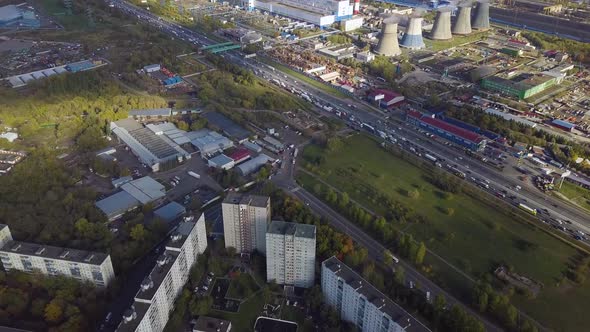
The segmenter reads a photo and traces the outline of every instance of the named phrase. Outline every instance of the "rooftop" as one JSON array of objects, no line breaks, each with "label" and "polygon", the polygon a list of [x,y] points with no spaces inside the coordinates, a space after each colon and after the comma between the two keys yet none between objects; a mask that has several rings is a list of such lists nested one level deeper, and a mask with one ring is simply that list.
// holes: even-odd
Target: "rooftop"
[{"label": "rooftop", "polygon": [[[143,318],[146,314],[150,307],[150,304],[139,302],[134,302],[132,308],[134,312],[128,320],[124,315],[123,319],[115,331],[119,332],[135,332],[139,324]],[[127,312],[124,313],[127,314]]]},{"label": "rooftop", "polygon": [[244,148],[239,148],[227,155],[227,156],[235,161],[238,160],[240,160],[249,156],[250,156],[250,152],[248,149]]},{"label": "rooftop", "polygon": [[228,164],[233,163],[233,159],[229,157],[224,154],[220,154],[216,156],[210,159],[209,158],[209,162],[222,166]]},{"label": "rooftop", "polygon": [[139,290],[135,296],[136,299],[151,301],[167,275],[180,253],[179,251],[165,250],[158,258],[155,266],[152,270],[149,275],[144,278]]},{"label": "rooftop", "polygon": [[298,324],[294,322],[266,317],[257,317],[254,328],[254,332],[273,332],[277,331],[286,332],[296,332],[298,328]]},{"label": "rooftop", "polygon": [[343,263],[334,256],[333,256],[322,263],[325,267],[335,273],[340,278],[356,290],[356,292],[362,295],[370,302],[379,307],[381,312],[388,315],[394,321],[400,325],[407,332],[423,332],[430,331],[426,326],[412,316],[400,306],[387,297],[372,285]]},{"label": "rooftop", "polygon": [[186,212],[186,210],[184,206],[178,203],[173,201],[154,211],[154,214],[159,217],[167,221],[171,221],[175,219]]},{"label": "rooftop", "polygon": [[313,239],[315,239],[316,235],[316,227],[313,225],[303,224],[290,222],[280,221],[272,221],[266,233],[284,235],[291,235],[297,237],[303,237]]},{"label": "rooftop", "polygon": [[138,109],[130,110],[128,114],[131,116],[170,116],[172,111],[171,108],[158,108],[154,109]]},{"label": "rooftop", "polygon": [[17,19],[21,17],[22,17],[22,13],[16,5],[5,5],[7,6],[0,7],[0,23],[9,21]]},{"label": "rooftop", "polygon": [[[171,235],[168,240],[166,244],[166,248],[170,250],[175,250],[181,248],[192,231],[195,226],[196,226],[196,222],[181,222]],[[205,218],[202,215],[201,218]]]},{"label": "rooftop", "polygon": [[109,219],[113,218],[135,207],[140,205],[140,202],[131,195],[124,191],[120,191],[99,201],[95,203],[96,207],[100,209]]},{"label": "rooftop", "polygon": [[230,192],[226,197],[223,202],[227,204],[235,204],[248,205],[258,207],[267,207],[270,199],[268,196],[264,196],[244,194],[235,192]]},{"label": "rooftop", "polygon": [[226,332],[230,330],[231,326],[231,322],[226,320],[205,316],[199,316],[194,327],[195,330],[207,332]]},{"label": "rooftop", "polygon": [[468,130],[459,127],[438,119],[423,115],[424,114],[414,111],[408,112],[408,116],[416,118],[421,121],[445,131],[469,141],[475,143],[479,143],[485,139],[477,134]]},{"label": "rooftop", "polygon": [[232,120],[223,114],[218,112],[209,112],[202,115],[202,117],[206,118],[210,124],[218,127],[227,135],[239,140],[245,139],[250,136],[250,132],[242,127]]},{"label": "rooftop", "polygon": [[557,119],[556,119],[551,122],[552,124],[560,126],[566,128],[571,129],[575,128],[575,125],[569,122]]},{"label": "rooftop", "polygon": [[131,181],[122,185],[121,188],[143,204],[145,204],[165,196],[165,187],[161,184],[149,176],[147,176]]},{"label": "rooftop", "polygon": [[24,242],[11,240],[5,243],[0,249],[0,251],[8,253],[15,253],[30,256],[55,259],[72,262],[87,264],[98,265],[102,264],[109,255],[105,253],[101,253],[67,248],[58,247],[46,245]]}]

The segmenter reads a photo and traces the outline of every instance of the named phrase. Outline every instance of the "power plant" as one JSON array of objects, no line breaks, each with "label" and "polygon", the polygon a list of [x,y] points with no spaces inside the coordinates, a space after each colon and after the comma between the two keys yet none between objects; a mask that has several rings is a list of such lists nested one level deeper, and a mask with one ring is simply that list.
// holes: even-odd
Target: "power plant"
[{"label": "power plant", "polygon": [[438,10],[436,16],[432,29],[430,33],[430,39],[437,40],[448,40],[452,38],[451,27],[451,16],[452,8],[445,7]]},{"label": "power plant", "polygon": [[472,28],[478,30],[486,30],[490,28],[489,11],[489,1],[485,0],[481,0],[477,2],[477,4],[472,23]]},{"label": "power plant", "polygon": [[398,27],[398,20],[394,18],[390,18],[383,21],[382,26],[382,30],[380,38],[377,46],[375,50],[377,54],[388,56],[395,56],[401,54],[401,51],[399,47],[397,31]]},{"label": "power plant", "polygon": [[452,34],[465,35],[472,33],[471,24],[471,3],[465,2],[466,3],[459,4],[458,11],[454,24],[452,28]]},{"label": "power plant", "polygon": [[413,49],[419,49],[425,47],[422,36],[422,22],[423,18],[416,14],[413,14],[409,19],[407,26],[406,31],[401,41],[400,45],[406,48]]}]

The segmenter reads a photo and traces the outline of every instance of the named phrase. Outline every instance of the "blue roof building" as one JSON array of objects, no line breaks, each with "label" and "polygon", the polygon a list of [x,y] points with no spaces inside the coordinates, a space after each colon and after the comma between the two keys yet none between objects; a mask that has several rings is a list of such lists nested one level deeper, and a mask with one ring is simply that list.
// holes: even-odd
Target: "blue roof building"
[{"label": "blue roof building", "polygon": [[176,202],[171,202],[156,210],[155,210],[154,214],[158,217],[168,222],[169,222],[181,216],[187,212],[184,206]]},{"label": "blue roof building", "polygon": [[566,121],[556,119],[552,121],[551,124],[552,125],[563,130],[571,132],[575,127],[575,125]]}]

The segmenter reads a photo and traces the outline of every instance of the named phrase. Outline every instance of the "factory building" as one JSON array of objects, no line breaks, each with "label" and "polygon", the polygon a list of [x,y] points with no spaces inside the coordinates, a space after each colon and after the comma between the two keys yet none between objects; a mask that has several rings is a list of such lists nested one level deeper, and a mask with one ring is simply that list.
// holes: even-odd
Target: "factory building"
[{"label": "factory building", "polygon": [[337,311],[342,320],[352,323],[361,331],[406,332],[426,332],[430,330],[400,306],[387,297],[371,284],[334,256],[322,262],[321,279],[321,287],[325,302]]},{"label": "factory building", "polygon": [[558,78],[548,75],[540,73],[541,74],[530,74],[522,73],[511,78],[506,78],[499,76],[492,76],[483,78],[481,83],[482,87],[486,89],[498,91],[504,94],[516,97],[520,99],[525,99],[537,94],[558,83]]},{"label": "factory building", "polygon": [[411,124],[429,131],[434,134],[474,151],[480,151],[485,147],[486,143],[485,138],[475,133],[446,122],[442,120],[421,113],[416,111],[409,111],[407,114],[407,121]]},{"label": "factory building", "polygon": [[207,119],[209,126],[217,127],[226,135],[231,138],[240,143],[247,140],[251,135],[250,131],[247,130],[223,114],[218,112],[210,112],[202,114],[202,117]]},{"label": "factory building", "polygon": [[317,26],[323,27],[352,18],[355,11],[355,4],[348,0],[343,1],[331,0],[242,0],[242,6],[250,10],[256,9],[283,16],[311,23]]},{"label": "factory building", "polygon": [[125,143],[133,153],[144,164],[151,168],[152,172],[157,172],[164,168],[172,166],[186,159],[190,159],[190,154],[181,148],[173,141],[162,135],[158,135],[148,128],[131,119],[123,119],[115,122],[111,122],[110,126],[111,130],[121,142]]},{"label": "factory building", "polygon": [[164,252],[158,258],[155,266],[150,273],[142,282],[131,307],[124,312],[123,319],[115,331],[119,332],[159,332],[163,331],[174,308],[175,302],[185,286],[189,278],[191,268],[196,262],[199,255],[203,254],[207,247],[207,241],[204,214],[195,222],[181,222],[166,243]]},{"label": "factory building", "polygon": [[170,117],[172,114],[172,108],[158,108],[156,109],[138,109],[130,110],[128,114],[128,118],[132,118],[136,120],[152,120],[166,118]]},{"label": "factory building", "polygon": [[0,260],[5,271],[16,270],[31,273],[39,273],[50,276],[66,276],[80,281],[89,282],[99,287],[106,287],[114,278],[114,272],[111,260],[110,255],[104,253],[92,252],[18,241],[14,241],[7,225],[0,224]]},{"label": "factory building", "polygon": [[237,166],[238,173],[243,176],[246,176],[257,171],[269,162],[274,160],[274,159],[265,154],[261,154],[256,157],[249,160]]},{"label": "factory building", "polygon": [[270,208],[270,198],[265,196],[242,194],[234,192],[230,192],[223,201],[222,206],[222,210],[225,244],[226,248],[233,247],[239,253],[249,253],[256,250],[264,255],[266,252],[266,230],[270,222],[271,213]]},{"label": "factory building", "polygon": [[485,113],[497,116],[509,121],[513,121],[527,126],[533,128],[534,128],[538,125],[536,123],[518,116],[505,112],[490,108],[489,108],[485,110]]},{"label": "factory building", "polygon": [[174,201],[173,201],[154,211],[155,216],[160,218],[165,221],[169,222],[174,220],[180,217],[186,213],[186,208],[182,205]]},{"label": "factory building", "polygon": [[294,223],[282,221],[272,221],[266,233],[266,243],[267,253],[266,257],[267,275],[267,282],[275,282],[280,285],[288,285],[297,287],[308,288],[314,285],[315,272],[316,242],[316,227],[312,225]]}]

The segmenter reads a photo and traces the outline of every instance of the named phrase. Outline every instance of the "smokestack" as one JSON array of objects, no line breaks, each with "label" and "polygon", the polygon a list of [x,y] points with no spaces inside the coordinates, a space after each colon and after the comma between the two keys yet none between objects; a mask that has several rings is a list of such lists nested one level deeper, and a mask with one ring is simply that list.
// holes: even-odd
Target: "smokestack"
[{"label": "smokestack", "polygon": [[405,33],[400,44],[401,46],[412,49],[419,49],[425,47],[422,37],[422,22],[423,18],[418,16],[413,16],[409,18],[407,29]]},{"label": "smokestack", "polygon": [[395,19],[383,20],[381,36],[379,40],[378,44],[375,50],[376,53],[387,56],[395,56],[401,54],[398,42],[397,30],[398,26],[398,20]]},{"label": "smokestack", "polygon": [[459,7],[456,19],[452,29],[452,33],[462,35],[470,34],[472,32],[471,25],[471,7],[469,3],[464,3],[459,5]]},{"label": "smokestack", "polygon": [[451,13],[452,9],[447,7],[439,9],[436,16],[430,35],[430,38],[434,40],[448,40],[452,38],[451,29]]},{"label": "smokestack", "polygon": [[479,30],[486,30],[490,28],[489,15],[489,1],[485,0],[479,0],[477,4],[474,17],[472,23],[472,28]]},{"label": "smokestack", "polygon": [[360,0],[355,0],[354,5],[354,10],[353,8],[354,12],[352,12],[356,15],[357,14],[359,14],[360,10]]}]

